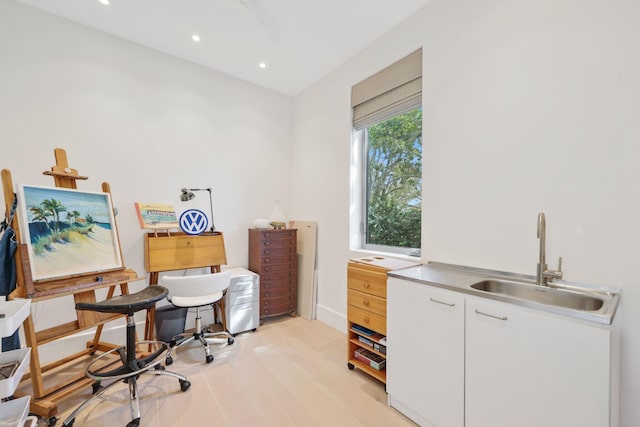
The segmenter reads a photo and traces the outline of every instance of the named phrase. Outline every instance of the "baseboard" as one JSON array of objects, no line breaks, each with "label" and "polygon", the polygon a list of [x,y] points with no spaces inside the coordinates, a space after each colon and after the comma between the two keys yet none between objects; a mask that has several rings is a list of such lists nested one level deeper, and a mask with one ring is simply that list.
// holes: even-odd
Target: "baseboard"
[{"label": "baseboard", "polygon": [[347,320],[346,315],[337,312],[319,304],[316,304],[316,318],[320,321],[329,325],[341,332],[345,334],[347,333]]}]

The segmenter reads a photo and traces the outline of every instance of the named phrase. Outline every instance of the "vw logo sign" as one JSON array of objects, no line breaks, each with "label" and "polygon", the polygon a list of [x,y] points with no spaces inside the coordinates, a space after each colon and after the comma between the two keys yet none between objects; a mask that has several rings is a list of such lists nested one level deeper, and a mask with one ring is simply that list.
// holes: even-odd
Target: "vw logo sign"
[{"label": "vw logo sign", "polygon": [[208,219],[204,212],[200,210],[196,209],[189,209],[181,214],[179,219],[179,223],[181,230],[187,234],[191,235],[195,235],[200,234],[207,230],[208,226]]}]

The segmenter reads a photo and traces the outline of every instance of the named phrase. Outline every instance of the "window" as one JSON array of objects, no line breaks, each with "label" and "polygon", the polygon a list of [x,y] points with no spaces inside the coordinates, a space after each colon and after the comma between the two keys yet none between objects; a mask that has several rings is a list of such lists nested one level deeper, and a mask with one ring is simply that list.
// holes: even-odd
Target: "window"
[{"label": "window", "polygon": [[364,143],[363,152],[366,157],[363,163],[365,167],[363,191],[364,197],[362,211],[363,247],[373,249],[418,255],[421,244],[422,170],[422,109],[415,109],[364,129]]},{"label": "window", "polygon": [[354,127],[357,131],[358,150],[361,154],[359,165],[361,202],[358,228],[361,248],[419,256],[421,243],[422,173],[421,51],[417,51],[353,87],[352,96]]}]

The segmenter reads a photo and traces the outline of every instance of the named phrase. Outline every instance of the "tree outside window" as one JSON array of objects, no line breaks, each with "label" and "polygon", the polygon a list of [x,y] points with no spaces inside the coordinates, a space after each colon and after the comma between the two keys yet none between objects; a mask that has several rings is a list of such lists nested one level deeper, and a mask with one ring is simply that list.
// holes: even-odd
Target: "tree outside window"
[{"label": "tree outside window", "polygon": [[422,168],[422,109],[415,109],[369,127],[365,130],[366,176],[366,209],[364,209],[364,247],[385,246],[387,250],[417,255],[421,246]]}]

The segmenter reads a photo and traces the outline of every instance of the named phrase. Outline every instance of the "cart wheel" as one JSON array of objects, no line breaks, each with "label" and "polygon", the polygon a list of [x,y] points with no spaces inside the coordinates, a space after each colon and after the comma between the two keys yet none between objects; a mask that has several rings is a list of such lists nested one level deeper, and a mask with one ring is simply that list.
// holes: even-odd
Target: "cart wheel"
[{"label": "cart wheel", "polygon": [[351,363],[347,363],[347,366],[349,370],[353,370],[355,366]]}]

